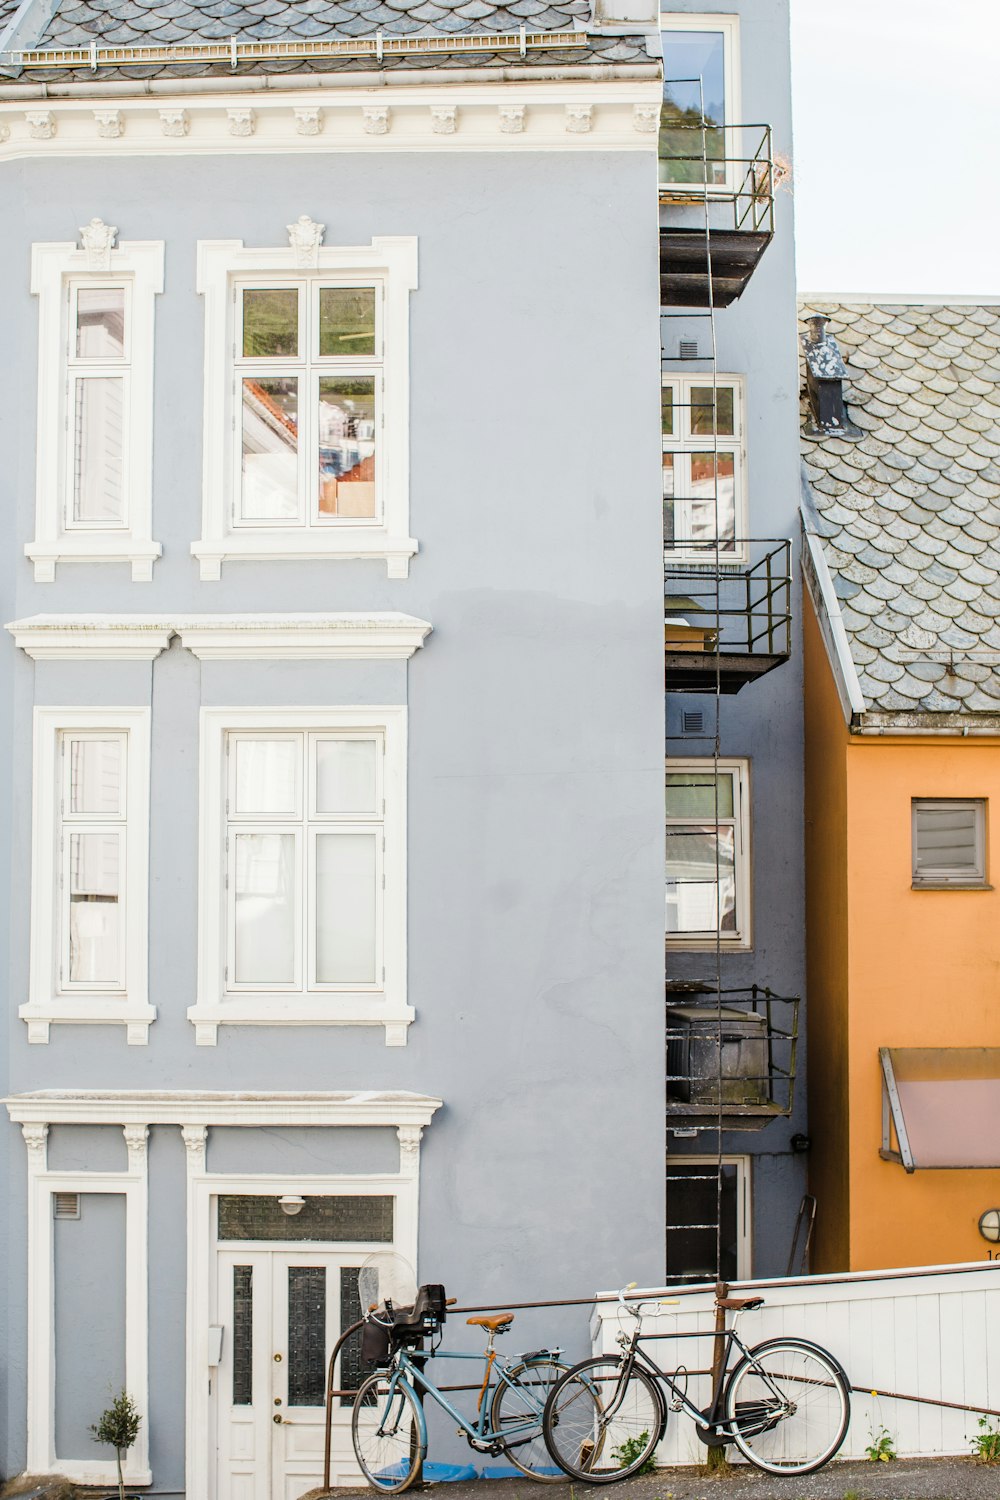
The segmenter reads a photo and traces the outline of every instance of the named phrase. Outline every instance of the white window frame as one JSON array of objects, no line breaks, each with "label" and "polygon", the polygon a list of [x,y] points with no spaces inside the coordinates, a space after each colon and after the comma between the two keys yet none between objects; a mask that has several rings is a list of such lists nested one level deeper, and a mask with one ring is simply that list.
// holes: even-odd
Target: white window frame
[{"label": "white window frame", "polygon": [[[200,874],[198,991],[196,1003],[187,1011],[199,1045],[216,1045],[218,1025],[349,1025],[384,1026],[386,1045],[403,1046],[415,1012],[406,999],[406,708],[399,706],[355,708],[202,708],[201,715],[199,870]],[[383,739],[384,854],[381,923],[382,977],[375,985],[355,988],[248,991],[228,987],[226,978],[229,938],[225,845],[228,735],[238,733],[279,734],[283,731],[296,734],[314,731],[374,733]],[[299,953],[299,969],[304,973],[308,955]]]},{"label": "white window frame", "polygon": [[[29,1043],[48,1043],[51,1023],[125,1025],[129,1045],[145,1045],[157,1011],[148,1001],[148,891],[150,715],[149,707],[104,709],[44,707],[34,710],[30,971],[28,1000],[17,1013],[27,1023]],[[69,986],[61,979],[60,960],[63,920],[58,841],[63,820],[60,805],[62,786],[61,748],[66,734],[100,732],[126,735],[123,906],[124,988],[103,991],[89,986]]]},{"label": "white window frame", "polygon": [[[939,798],[911,798],[911,876],[913,889],[948,889],[964,890],[989,889],[987,857],[987,824],[988,802],[986,798],[974,798],[943,797]],[[976,813],[975,836],[976,869],[973,873],[959,876],[948,870],[928,868],[918,871],[917,850],[917,827],[918,809],[956,808],[970,808]]]},{"label": "white window frame", "polygon": [[[317,247],[312,265],[303,265],[301,252],[290,246],[247,250],[241,240],[199,241],[197,288],[205,298],[203,515],[201,538],[191,545],[203,581],[219,580],[223,561],[242,559],[381,559],[390,578],[404,578],[419,544],[409,535],[409,295],[417,287],[417,240],[413,237],[375,237],[367,247]],[[354,524],[312,521],[307,510],[304,524],[237,522],[240,482],[237,335],[239,323],[237,296],[241,286],[312,282],[348,286],[375,286],[381,312],[382,382],[377,480],[379,514],[374,521],[360,519]],[[311,320],[314,297],[310,288],[305,300]]]},{"label": "white window frame", "polygon": [[[734,14],[698,13],[697,14],[668,12],[660,12],[659,32],[720,32],[723,36],[725,80],[725,122],[727,129],[725,136],[727,158],[744,154],[742,144],[736,152],[739,136],[731,134],[731,127],[741,125],[740,38],[740,17]],[[722,195],[733,192],[737,185],[737,173],[742,178],[742,170],[737,162],[726,166],[725,180],[721,183],[708,185],[709,197],[713,191]],[[660,182],[663,187],[683,186],[691,196],[698,196],[705,190],[701,184],[676,184]],[[700,144],[700,135],[692,131],[692,135]]]},{"label": "white window frame", "polygon": [[[672,1153],[668,1152],[666,1159],[666,1175],[668,1179],[672,1169],[678,1166],[690,1166],[715,1168],[721,1159],[721,1165],[735,1166],[737,1171],[737,1280],[746,1280],[752,1276],[753,1252],[753,1196],[752,1159],[749,1154],[726,1154],[721,1157]],[[670,1183],[666,1183],[667,1196],[670,1191]]]},{"label": "white window frame", "polygon": [[[752,868],[750,800],[751,792],[749,760],[744,758],[720,758],[717,762],[710,758],[671,758],[665,762],[665,773],[694,771],[712,774],[713,770],[733,776],[734,819],[720,819],[720,824],[732,821],[734,826],[734,870],[737,928],[733,934],[721,934],[722,951],[749,951],[753,945],[752,914]],[[664,939],[668,948],[692,951],[714,951],[717,945],[716,933],[667,933]],[[712,819],[665,819],[665,828],[711,823]]]},{"label": "white window frame", "polygon": [[[746,435],[746,397],[744,376],[720,373],[714,380],[710,371],[699,375],[661,373],[661,390],[672,389],[674,394],[674,435],[662,434],[662,452],[675,454],[675,490],[679,487],[690,497],[691,487],[685,456],[698,452],[714,452],[734,455],[734,529],[737,545],[731,550],[722,550],[709,544],[698,547],[685,547],[683,542],[671,544],[664,542],[665,554],[670,563],[699,565],[714,564],[745,565],[749,560],[748,541],[748,485]],[[691,434],[691,392],[695,387],[708,388],[714,385],[716,390],[726,388],[733,390],[734,434]]]},{"label": "white window frame", "polygon": [[[25,555],[33,562],[35,582],[53,582],[59,561],[129,562],[133,581],[151,581],[154,562],[163,549],[152,538],[152,454],[155,297],[163,291],[164,242],[131,241],[112,249],[96,267],[92,253],[71,243],[34,243],[31,260],[31,292],[39,298],[35,538],[25,546]],[[123,482],[124,525],[72,524],[70,518],[73,480],[74,382],[78,369],[90,363],[73,354],[73,299],[78,287],[122,286],[126,293],[126,356],[117,363],[108,362],[107,373],[121,375],[124,381]]]}]

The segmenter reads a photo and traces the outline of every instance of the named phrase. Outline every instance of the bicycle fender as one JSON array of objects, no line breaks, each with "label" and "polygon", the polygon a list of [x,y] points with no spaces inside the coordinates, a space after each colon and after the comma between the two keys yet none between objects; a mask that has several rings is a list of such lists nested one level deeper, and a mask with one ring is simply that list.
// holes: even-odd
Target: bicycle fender
[{"label": "bicycle fender", "polygon": [[[783,1344],[790,1341],[815,1351],[831,1362],[836,1368],[850,1391],[851,1383],[847,1374],[837,1358],[831,1351],[811,1340],[802,1338],[795,1335],[787,1335],[771,1338],[749,1348],[748,1354],[752,1356],[777,1344]],[[743,1362],[742,1358],[733,1367],[729,1374],[730,1378],[735,1371]]]}]

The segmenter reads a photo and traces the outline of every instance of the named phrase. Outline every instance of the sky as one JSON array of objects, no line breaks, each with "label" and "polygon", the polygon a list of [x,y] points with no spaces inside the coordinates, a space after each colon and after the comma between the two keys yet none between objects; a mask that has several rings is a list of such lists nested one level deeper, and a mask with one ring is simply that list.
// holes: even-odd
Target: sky
[{"label": "sky", "polygon": [[1000,297],[1000,0],[791,0],[794,128],[794,186],[799,292]]}]

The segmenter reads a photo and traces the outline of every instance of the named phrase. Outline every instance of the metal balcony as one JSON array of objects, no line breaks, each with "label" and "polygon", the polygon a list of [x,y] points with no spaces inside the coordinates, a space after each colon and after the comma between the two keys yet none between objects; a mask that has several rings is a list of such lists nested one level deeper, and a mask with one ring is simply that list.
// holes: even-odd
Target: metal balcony
[{"label": "metal balcony", "polygon": [[761,1129],[772,1120],[792,1114],[797,1048],[799,999],[780,996],[761,986],[717,991],[713,985],[688,982],[682,994],[672,993],[668,984],[666,1016],[667,1058],[667,1123],[670,1130],[708,1130],[719,1127],[744,1131]]},{"label": "metal balcony", "polygon": [[743,293],[774,234],[774,191],[782,171],[773,160],[770,125],[717,126],[697,120],[670,120],[665,116],[661,125],[659,202],[661,206],[660,249],[661,306],[670,307],[725,308]]},{"label": "metal balcony", "polygon": [[[705,563],[696,560],[696,548],[690,543],[664,549],[665,677],[667,691],[697,693],[719,692],[733,694],[789,659],[791,650],[791,542],[787,539],[734,539],[723,547],[714,542],[702,544]],[[726,561],[728,557],[747,557],[746,564]]]}]

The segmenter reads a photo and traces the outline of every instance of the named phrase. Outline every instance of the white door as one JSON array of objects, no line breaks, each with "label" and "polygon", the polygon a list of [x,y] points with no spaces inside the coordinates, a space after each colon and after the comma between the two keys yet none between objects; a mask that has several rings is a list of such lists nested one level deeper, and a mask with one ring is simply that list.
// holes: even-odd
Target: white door
[{"label": "white door", "polygon": [[[321,1248],[254,1247],[252,1251],[220,1250],[218,1257],[218,1318],[223,1327],[222,1359],[213,1382],[218,1453],[218,1500],[295,1500],[322,1483],[327,1359],[339,1334],[343,1283],[341,1274],[351,1257]],[[339,1438],[345,1424],[338,1404],[335,1419]]]}]

